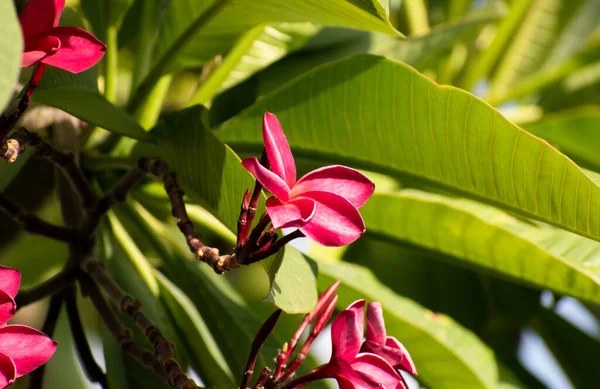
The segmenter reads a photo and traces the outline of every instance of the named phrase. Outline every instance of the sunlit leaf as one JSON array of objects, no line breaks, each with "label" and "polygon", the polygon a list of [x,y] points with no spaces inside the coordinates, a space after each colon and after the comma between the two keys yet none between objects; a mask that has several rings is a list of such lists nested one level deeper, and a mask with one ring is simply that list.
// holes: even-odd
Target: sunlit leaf
[{"label": "sunlit leaf", "polygon": [[12,1],[3,1],[0,5],[0,26],[2,26],[2,39],[0,43],[0,112],[4,111],[4,109],[12,96],[20,71],[20,63],[23,46],[23,40],[19,20],[14,6]]}]

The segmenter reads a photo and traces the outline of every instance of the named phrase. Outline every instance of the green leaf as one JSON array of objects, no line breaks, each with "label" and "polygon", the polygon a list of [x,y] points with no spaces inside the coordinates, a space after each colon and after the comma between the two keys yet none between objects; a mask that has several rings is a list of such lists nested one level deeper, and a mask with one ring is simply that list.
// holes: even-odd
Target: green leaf
[{"label": "green leaf", "polygon": [[[472,267],[503,277],[508,277],[520,283],[531,284],[600,304],[600,271],[594,269],[595,258],[591,257],[575,258],[571,255],[559,254],[545,248],[539,241],[553,230],[530,225],[518,220],[494,208],[464,199],[455,199],[413,190],[404,190],[394,195],[375,195],[361,210],[370,235],[405,245],[416,247],[444,255],[446,260],[457,265]],[[565,240],[555,239],[556,245],[564,247]]]},{"label": "green leaf", "polygon": [[158,271],[155,274],[159,284],[161,298],[165,303],[172,317],[181,338],[187,340],[179,346],[184,347],[192,358],[191,362],[195,370],[202,378],[204,385],[227,388],[236,386],[233,380],[233,374],[209,329],[206,323],[188,296]]},{"label": "green leaf", "polygon": [[[187,194],[215,216],[232,231],[236,230],[240,204],[245,190],[254,186],[254,179],[241,165],[239,158],[210,132],[206,130],[201,120],[203,108],[196,106],[167,116],[151,131],[158,147],[148,151],[151,155],[158,155],[165,159],[169,165],[177,174],[178,181]],[[316,303],[316,294],[314,288],[315,277],[309,265],[300,263],[305,261],[303,257],[291,256],[288,262],[279,254],[263,262],[272,284],[270,295],[275,304],[288,312],[309,312]],[[257,212],[259,216],[264,210],[264,199],[261,199]],[[259,120],[254,126],[261,126]]]},{"label": "green leaf", "polygon": [[0,5],[0,26],[2,26],[2,39],[0,43],[0,112],[3,112],[7,104],[13,95],[14,88],[17,83],[20,70],[20,65],[21,55],[23,48],[23,41],[20,24],[12,1],[3,1]]},{"label": "green leaf", "polygon": [[523,126],[526,130],[548,141],[575,161],[582,166],[598,171],[600,171],[600,157],[598,154],[596,145],[600,144],[600,133],[597,128],[600,128],[600,108],[588,107],[547,115],[537,122],[529,123]]},{"label": "green leaf", "polygon": [[387,335],[394,336],[407,347],[419,373],[418,379],[426,386],[440,389],[477,388],[496,388],[498,377],[497,367],[492,351],[472,333],[465,329],[448,317],[427,310],[415,303],[394,293],[376,280],[368,270],[358,266],[340,263],[336,264],[319,263],[319,289],[323,290],[339,278],[342,282],[338,291],[340,307],[344,307],[358,299],[364,298],[370,301],[380,301],[383,307]]},{"label": "green leaf", "polygon": [[41,82],[32,95],[33,101],[61,109],[74,116],[89,123],[128,137],[143,140],[149,140],[149,136],[135,120],[134,118],[110,103],[97,91],[96,74],[96,67],[76,75],[53,67],[48,67]]},{"label": "green leaf", "polygon": [[282,58],[290,52],[300,48],[305,41],[319,29],[310,23],[290,23],[272,26],[261,24],[251,29],[240,38],[225,57],[223,61],[209,76],[192,98],[187,105],[206,104],[214,95],[243,81],[255,73]]},{"label": "green leaf", "polygon": [[597,377],[595,374],[595,360],[589,357],[600,353],[600,340],[585,333],[563,318],[550,310],[544,309],[540,313],[538,318],[533,325],[534,329],[539,333],[554,355],[569,378],[576,388],[594,388],[597,384]]},{"label": "green leaf", "polygon": [[251,152],[257,155],[262,147],[260,132],[250,130],[266,111],[274,112],[279,117],[296,157],[316,159],[323,162],[342,163],[404,179],[409,183],[436,187],[486,202],[600,241],[600,187],[570,160],[543,141],[509,122],[490,106],[465,91],[435,84],[410,67],[384,58],[371,56],[357,56],[315,69],[268,95],[222,127],[217,135],[239,152]]},{"label": "green leaf", "polygon": [[94,32],[101,41],[106,41],[106,29],[110,27],[116,27],[120,26],[127,12],[135,0],[81,0],[81,8],[84,14],[91,24]]},{"label": "green leaf", "polygon": [[[220,0],[209,2],[202,0],[172,0],[160,30],[156,56],[158,64],[168,58],[171,66],[162,70],[171,72],[182,67],[197,66],[212,57],[227,50],[235,41],[240,34],[260,24],[275,20],[279,22],[310,22],[328,25],[337,25],[392,34],[398,34],[391,25],[387,17],[388,12],[387,1],[383,2],[372,0],[332,0],[325,5],[321,2],[298,0],[291,0],[284,3],[272,0],[257,2],[253,0],[232,1]],[[202,15],[214,6],[221,6],[206,26]]]}]

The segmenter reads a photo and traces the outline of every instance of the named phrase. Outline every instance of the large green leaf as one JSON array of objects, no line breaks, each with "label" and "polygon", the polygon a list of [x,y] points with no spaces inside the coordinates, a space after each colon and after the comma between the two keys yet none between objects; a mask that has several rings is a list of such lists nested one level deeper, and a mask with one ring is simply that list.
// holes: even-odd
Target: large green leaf
[{"label": "large green leaf", "polygon": [[570,160],[543,141],[509,122],[490,106],[468,93],[452,87],[438,86],[408,66],[384,58],[371,56],[357,56],[315,69],[265,97],[221,128],[218,135],[236,150],[258,154],[262,146],[260,130],[250,131],[266,111],[277,113],[296,156],[349,165],[402,178],[417,185],[435,186],[481,200],[595,239],[600,239],[600,187]]},{"label": "large green leaf", "polygon": [[583,166],[600,172],[600,157],[597,151],[600,146],[600,113],[600,108],[588,107],[585,108],[547,115],[537,122],[529,123],[524,126],[528,131],[548,141],[575,161]]},{"label": "large green leaf", "polygon": [[497,367],[493,353],[474,335],[446,316],[429,311],[415,303],[394,293],[376,280],[368,270],[354,265],[344,264],[331,264],[319,263],[319,289],[323,290],[335,280],[340,279],[342,283],[339,289],[339,305],[343,307],[358,299],[364,298],[371,301],[380,301],[383,307],[386,326],[388,335],[394,336],[406,346],[419,372],[418,378],[428,387],[439,389],[468,388],[496,388],[498,379]]},{"label": "large green leaf", "polygon": [[11,1],[3,1],[0,5],[0,25],[2,29],[2,39],[0,43],[0,112],[3,112],[6,105],[12,96],[17,82],[20,71],[20,60],[23,47],[23,40],[20,25],[13,2]]},{"label": "large green leaf", "polygon": [[[146,151],[151,154],[156,153],[165,159],[177,175],[178,181],[188,195],[214,215],[232,231],[235,231],[241,202],[245,190],[254,186],[252,176],[241,166],[239,158],[210,132],[206,130],[200,118],[202,111],[201,107],[196,106],[165,117],[152,132],[158,148]],[[313,308],[317,298],[314,286],[315,276],[312,270],[303,257],[289,254],[284,259],[282,253],[263,261],[272,284],[270,298],[275,304],[288,312],[308,312]],[[261,199],[257,214],[263,214],[265,199]],[[253,126],[261,126],[259,121]]]},{"label": "large green leaf", "polygon": [[[258,2],[254,0],[231,1],[225,0],[208,1],[204,0],[173,0],[167,12],[164,22],[161,26],[156,55],[158,62],[163,62],[167,57],[171,66],[163,70],[172,70],[185,66],[197,66],[215,55],[223,52],[231,46],[240,34],[257,25],[273,21],[282,22],[311,22],[329,25],[338,25],[393,34],[397,34],[387,19],[388,10],[387,1],[373,0],[333,0],[326,3],[321,1],[293,0],[284,2],[272,0]],[[205,26],[203,16],[206,11],[221,4],[221,8],[215,11],[214,16]]]},{"label": "large green leaf", "polygon": [[149,136],[137,122],[134,118],[110,103],[98,91],[96,77],[96,67],[76,75],[63,70],[50,67],[46,71],[42,80],[32,97],[33,101],[61,109],[74,116],[89,123],[128,137],[148,140]]},{"label": "large green leaf", "polygon": [[[447,260],[457,264],[476,268],[521,282],[549,289],[600,304],[600,272],[594,268],[595,256],[576,257],[544,248],[538,241],[548,234],[548,228],[539,228],[520,221],[494,208],[468,200],[451,198],[413,190],[404,190],[396,195],[375,195],[361,210],[370,234],[409,246],[415,246],[447,256]],[[564,246],[566,241],[553,235],[558,246]]]},{"label": "large green leaf", "polygon": [[[267,94],[298,76],[322,64],[360,53],[365,53],[383,55],[409,64],[418,69],[422,69],[446,52],[459,41],[465,41],[477,34],[483,27],[499,19],[504,13],[504,8],[492,8],[469,16],[454,22],[437,26],[425,35],[403,39],[382,34],[334,27],[323,28],[316,36],[312,38],[300,52],[290,55],[275,63],[238,87],[225,92],[214,101],[211,113],[211,123],[215,121],[219,122],[231,116],[252,103],[260,96]],[[245,106],[238,108],[240,98]]]}]

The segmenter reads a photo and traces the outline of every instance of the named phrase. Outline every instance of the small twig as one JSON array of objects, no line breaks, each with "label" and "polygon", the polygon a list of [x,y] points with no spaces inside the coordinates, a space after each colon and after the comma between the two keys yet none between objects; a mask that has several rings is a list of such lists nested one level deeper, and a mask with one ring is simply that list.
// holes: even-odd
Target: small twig
[{"label": "small twig", "polygon": [[240,209],[240,213],[237,224],[237,229],[236,250],[240,250],[243,245],[244,245],[246,237],[245,234],[246,234],[247,222],[250,200],[250,192],[248,188],[244,195]]},{"label": "small twig", "polygon": [[9,141],[16,141],[20,145],[18,149],[22,152],[27,144],[35,148],[35,155],[39,157],[47,160],[59,167],[63,172],[80,199],[84,209],[89,211],[96,203],[96,196],[92,188],[80,169],[75,162],[75,156],[71,153],[63,153],[58,151],[47,143],[37,134],[29,131],[22,127],[14,133]]},{"label": "small twig", "polygon": [[[252,227],[252,225],[256,212],[262,191],[263,186],[256,179],[255,184],[250,201],[247,208],[246,215],[246,224],[244,229],[241,235],[239,240],[244,244]],[[267,169],[269,169],[269,163],[267,155],[264,148],[260,159],[260,163]]]},{"label": "small twig", "polygon": [[47,237],[56,240],[69,243],[75,242],[79,237],[78,231],[75,229],[52,224],[41,219],[34,215],[26,213],[17,205],[8,199],[4,194],[0,193],[0,210],[4,210],[11,218],[20,223],[25,231]]},{"label": "small twig", "polygon": [[239,389],[247,389],[250,381],[254,372],[255,363],[259,353],[268,338],[274,329],[275,325],[276,325],[282,311],[278,309],[270,315],[260,328],[255,338],[252,343],[251,348],[240,386]]},{"label": "small twig", "polygon": [[265,211],[261,217],[256,226],[252,230],[244,245],[241,250],[238,254],[237,261],[241,264],[247,265],[249,262],[250,256],[254,253],[260,248],[258,244],[263,232],[267,227],[271,221],[271,219]]},{"label": "small twig", "polygon": [[158,328],[141,310],[141,303],[123,291],[108,275],[100,263],[93,261],[87,261],[84,266],[85,270],[94,280],[100,286],[104,289],[113,302],[118,306],[121,312],[131,317],[136,325],[140,328],[153,346],[158,359],[163,365],[164,369],[168,376],[168,381],[171,386],[175,388],[197,388],[195,382],[187,377],[183,372],[178,362],[172,358],[173,344],[164,337]]},{"label": "small twig", "polygon": [[[51,337],[54,332],[63,302],[63,297],[62,293],[57,293],[51,298],[47,314],[41,331],[48,336]],[[45,363],[31,373],[29,381],[29,389],[41,389],[46,366]]]},{"label": "small twig", "polygon": [[108,384],[106,375],[98,365],[93,356],[81,321],[76,302],[76,294],[75,285],[71,283],[65,291],[65,295],[64,300],[73,339],[79,357],[82,363],[86,375],[91,382],[98,383],[104,389],[108,389]]},{"label": "small twig", "polygon": [[20,100],[16,110],[10,116],[6,117],[4,116],[0,117],[0,140],[4,140],[6,135],[10,133],[10,131],[15,125],[21,116],[26,111],[32,95],[35,89],[39,84],[45,71],[47,65],[43,63],[39,63],[35,68],[32,76],[27,86],[27,87]]},{"label": "small twig", "polygon": [[288,243],[296,238],[300,238],[305,236],[300,230],[296,230],[291,233],[275,241],[275,243],[269,246],[265,250],[261,250],[251,255],[247,263],[249,264],[257,262],[266,258],[276,253]]},{"label": "small twig", "polygon": [[19,293],[15,299],[17,306],[19,309],[43,298],[51,294],[59,292],[73,281],[75,280],[75,276],[77,272],[76,268],[72,267],[67,267],[54,276],[37,286]]},{"label": "small twig", "polygon": [[272,371],[269,367],[265,366],[259,378],[252,388],[255,389],[259,389],[264,388],[264,386],[272,372]]}]

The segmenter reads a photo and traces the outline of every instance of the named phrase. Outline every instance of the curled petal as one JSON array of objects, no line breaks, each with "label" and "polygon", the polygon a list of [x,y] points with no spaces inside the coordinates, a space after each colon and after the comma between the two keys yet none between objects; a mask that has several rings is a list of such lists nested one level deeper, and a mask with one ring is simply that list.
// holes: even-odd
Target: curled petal
[{"label": "curled petal", "polygon": [[16,312],[16,305],[14,300],[12,296],[7,293],[6,291],[0,290],[0,326],[4,325],[13,317]]},{"label": "curled petal", "polygon": [[327,377],[335,378],[339,386],[339,389],[374,389],[368,382],[363,379],[362,375],[355,371],[349,362],[339,358],[334,358],[326,365],[324,370],[328,373]]},{"label": "curled petal", "polygon": [[274,228],[285,228],[294,227],[296,228],[304,226],[313,216],[315,211],[316,206],[314,201],[310,199],[292,199],[285,203],[283,203],[275,197],[270,197],[266,203],[266,209]]},{"label": "curled petal", "polygon": [[304,226],[300,229],[305,235],[320,244],[326,246],[343,246],[351,243],[360,237],[365,231],[365,227],[364,222],[358,210],[346,199],[333,193],[327,192],[319,192],[316,191],[304,193],[302,197],[313,199],[316,204],[315,214],[311,220]]},{"label": "curled petal", "polygon": [[14,383],[16,376],[16,368],[14,363],[10,357],[4,353],[0,353],[0,389],[2,389]]},{"label": "curled petal", "polygon": [[361,352],[366,352],[378,355],[384,359],[395,368],[404,370],[413,375],[417,375],[416,368],[408,352],[404,346],[393,337],[388,337],[387,344],[381,344],[368,340],[364,342],[361,348]]},{"label": "curled petal", "polygon": [[254,157],[243,160],[242,163],[243,167],[251,173],[265,188],[282,201],[286,202],[289,197],[289,193],[290,189],[283,179],[261,165],[259,161]]},{"label": "curled petal", "polygon": [[18,270],[10,268],[4,266],[0,266],[0,290],[5,291],[9,295],[14,298],[18,291],[20,284],[21,278],[21,274]]},{"label": "curled petal", "polygon": [[29,67],[39,62],[45,58],[57,52],[61,46],[61,42],[57,37],[51,36],[43,36],[25,41],[25,48],[23,54],[22,53],[21,67]]},{"label": "curled petal", "polygon": [[106,50],[106,46],[89,32],[75,27],[56,27],[47,32],[60,40],[61,45],[60,49],[41,61],[47,64],[74,73],[79,73],[88,69],[95,65],[103,56]]},{"label": "curled petal", "polygon": [[354,311],[355,312],[357,316],[357,321],[359,330],[362,339],[362,337],[364,333],[364,312],[365,300],[361,299],[354,302],[347,307],[346,310]]},{"label": "curled petal", "polygon": [[362,376],[366,381],[371,383],[371,387],[382,387],[386,389],[407,388],[401,375],[387,362],[382,358],[376,355],[368,353],[360,354],[351,362],[352,368]]},{"label": "curled petal", "polygon": [[344,310],[333,320],[331,328],[332,346],[332,359],[337,358],[349,361],[353,360],[360,349],[362,340],[362,333],[359,331],[358,320],[356,312],[352,311]]},{"label": "curled petal", "polygon": [[269,162],[271,170],[285,181],[289,187],[292,187],[296,181],[296,171],[295,162],[285,134],[284,134],[280,123],[275,115],[269,112],[266,112],[263,119],[263,136],[265,149]]},{"label": "curled petal", "polygon": [[65,0],[29,0],[25,5],[20,15],[20,20],[24,37],[27,39],[41,35],[48,30],[58,26],[59,20],[65,5]]},{"label": "curled petal", "polygon": [[292,196],[300,195],[304,192],[317,191],[331,192],[340,196],[348,200],[354,207],[358,208],[362,206],[374,192],[375,186],[365,175],[354,169],[339,165],[333,165],[320,168],[310,172],[303,176],[295,185],[292,190]]},{"label": "curled petal", "polygon": [[366,340],[371,341],[384,345],[386,341],[386,333],[382,310],[381,304],[378,302],[372,302],[367,305],[367,325]]},{"label": "curled petal", "polygon": [[16,376],[19,377],[29,373],[48,361],[52,356],[56,349],[56,343],[46,335],[32,328],[21,325],[8,325],[0,328],[0,352],[9,356],[13,361],[16,367]]}]

